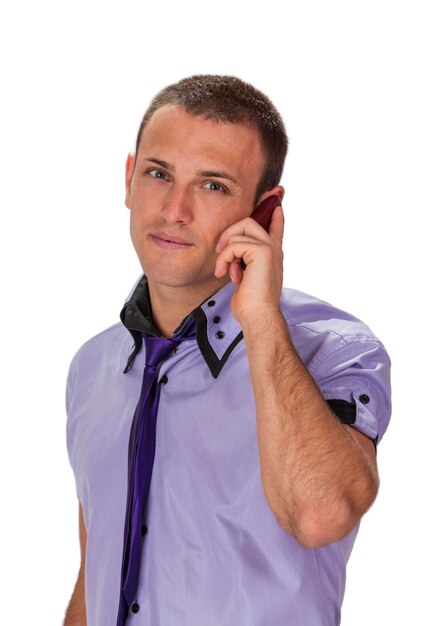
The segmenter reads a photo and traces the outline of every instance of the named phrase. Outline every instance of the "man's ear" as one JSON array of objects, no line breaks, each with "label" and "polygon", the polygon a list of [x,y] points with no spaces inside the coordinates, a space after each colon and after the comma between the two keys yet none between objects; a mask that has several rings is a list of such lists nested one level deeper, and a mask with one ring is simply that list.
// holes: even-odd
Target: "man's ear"
[{"label": "man's ear", "polygon": [[126,187],[125,205],[130,209],[130,193],[132,177],[134,172],[135,162],[135,157],[134,153],[129,153],[126,160],[125,175],[125,189]]},{"label": "man's ear", "polygon": [[283,186],[279,185],[278,185],[273,188],[264,192],[259,198],[256,206],[258,206],[262,201],[271,196],[276,195],[280,198],[281,202],[282,202],[285,194],[285,190]]}]

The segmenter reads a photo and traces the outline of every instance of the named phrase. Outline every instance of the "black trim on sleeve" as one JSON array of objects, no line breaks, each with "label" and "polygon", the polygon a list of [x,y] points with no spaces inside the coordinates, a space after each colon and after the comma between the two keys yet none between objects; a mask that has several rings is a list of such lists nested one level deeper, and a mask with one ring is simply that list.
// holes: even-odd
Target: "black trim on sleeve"
[{"label": "black trim on sleeve", "polygon": [[329,399],[325,400],[332,410],[344,425],[345,424],[351,425],[355,423],[356,419],[356,404],[340,399]]}]

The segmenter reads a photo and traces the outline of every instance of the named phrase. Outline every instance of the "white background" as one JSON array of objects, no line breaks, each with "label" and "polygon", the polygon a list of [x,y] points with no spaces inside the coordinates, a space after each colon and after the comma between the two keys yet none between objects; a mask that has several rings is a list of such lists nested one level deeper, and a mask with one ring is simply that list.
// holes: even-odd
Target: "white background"
[{"label": "white background", "polygon": [[285,284],[313,294],[361,317],[385,343],[393,362],[393,420],[378,453],[382,484],[378,501],[365,518],[349,566],[349,577],[343,609],[343,626],[443,625],[442,597],[443,545],[442,483],[443,385],[441,218],[443,211],[444,126],[442,2],[349,1],[307,2],[262,1],[186,2],[51,2],[15,2],[0,16],[1,96],[1,371],[2,589],[2,624],[61,624],[78,568],[77,507],[74,483],[65,448],[64,382],[71,357],[84,340],[117,321],[121,305],[140,272],[128,235],[128,212],[124,205],[123,167],[127,152],[133,148],[139,121],[151,97],[163,86],[193,73],[236,74],[269,94],[284,117],[291,142],[283,183],[286,188]]}]

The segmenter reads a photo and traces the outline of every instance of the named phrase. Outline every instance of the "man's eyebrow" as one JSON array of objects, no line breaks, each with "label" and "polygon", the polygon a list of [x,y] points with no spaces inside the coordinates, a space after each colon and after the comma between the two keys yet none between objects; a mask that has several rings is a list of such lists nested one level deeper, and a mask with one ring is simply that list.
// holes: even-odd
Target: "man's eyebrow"
[{"label": "man's eyebrow", "polygon": [[148,161],[149,161],[157,164],[163,168],[174,172],[175,169],[173,165],[169,163],[154,157],[148,157],[143,160]]},{"label": "man's eyebrow", "polygon": [[231,175],[225,172],[220,171],[200,170],[197,173],[198,176],[212,178],[221,178],[229,180],[236,184],[240,183]]}]

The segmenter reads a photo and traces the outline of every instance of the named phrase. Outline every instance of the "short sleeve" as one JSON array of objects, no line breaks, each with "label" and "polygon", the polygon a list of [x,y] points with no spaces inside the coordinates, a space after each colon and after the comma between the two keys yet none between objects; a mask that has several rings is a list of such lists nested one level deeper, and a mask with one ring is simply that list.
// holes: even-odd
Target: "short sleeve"
[{"label": "short sleeve", "polygon": [[390,359],[383,345],[376,339],[355,338],[345,342],[320,362],[312,373],[323,396],[333,409],[342,405],[342,410],[347,406],[352,410],[348,412],[353,414],[353,418],[345,421],[370,438],[379,443],[387,428],[391,413]]},{"label": "short sleeve", "polygon": [[74,367],[72,361],[71,363],[68,372],[66,383],[65,401],[66,411],[67,416],[69,416],[70,409],[72,397],[73,380],[74,376],[73,371]]},{"label": "short sleeve", "polygon": [[76,464],[75,455],[75,429],[73,425],[71,417],[75,383],[77,375],[76,359],[74,358],[71,363],[69,369],[66,384],[66,390],[65,397],[67,421],[66,422],[66,442],[69,460],[75,476],[77,496],[79,497],[79,488],[77,482]]}]

